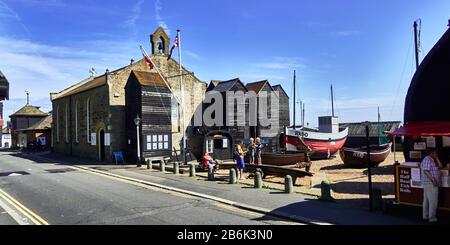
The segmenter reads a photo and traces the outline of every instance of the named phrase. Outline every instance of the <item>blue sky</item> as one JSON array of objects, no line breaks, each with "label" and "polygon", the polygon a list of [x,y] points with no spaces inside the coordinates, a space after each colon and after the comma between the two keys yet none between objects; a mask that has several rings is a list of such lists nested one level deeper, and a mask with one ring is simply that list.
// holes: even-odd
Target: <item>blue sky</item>
[{"label": "blue sky", "polygon": [[204,81],[223,80],[240,77],[243,82],[252,82],[267,79],[273,84],[282,84],[287,92],[292,93],[292,83],[293,69],[297,70],[299,93],[307,108],[307,122],[316,125],[318,116],[331,114],[329,87],[331,83],[335,86],[336,110],[342,121],[355,122],[377,119],[377,107],[381,106],[382,120],[402,120],[404,99],[414,70],[413,62],[412,23],[418,18],[422,18],[422,59],[447,29],[447,21],[450,17],[450,1],[434,0],[370,0],[320,0],[278,1],[272,0],[212,1],[152,0],[115,0],[105,1],[83,0],[0,0],[0,69],[11,82],[11,100],[5,103],[5,117],[25,104],[25,90],[30,90],[32,104],[39,105],[46,111],[51,110],[49,93],[59,91],[87,77],[92,66],[102,73],[107,67],[111,70],[128,64],[131,58],[138,59],[142,57],[138,48],[141,43],[149,49],[149,35],[160,25],[166,29],[173,41],[176,30],[182,29],[184,65]]}]

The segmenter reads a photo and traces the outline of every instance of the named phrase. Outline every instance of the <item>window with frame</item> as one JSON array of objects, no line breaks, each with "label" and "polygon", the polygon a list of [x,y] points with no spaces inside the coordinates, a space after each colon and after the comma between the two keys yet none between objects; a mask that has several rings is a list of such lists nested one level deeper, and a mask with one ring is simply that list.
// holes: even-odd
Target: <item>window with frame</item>
[{"label": "window with frame", "polygon": [[169,145],[169,135],[167,134],[157,134],[153,135],[147,135],[146,138],[146,149],[149,151],[157,151],[170,150]]},{"label": "window with frame", "polygon": [[79,108],[78,101],[76,101],[75,106],[75,139],[76,143],[79,143],[79,131],[78,133],[79,127],[78,114]]},{"label": "window with frame", "polygon": [[86,123],[87,143],[90,144],[91,142],[91,137],[90,120],[90,98],[88,98],[86,102]]},{"label": "window with frame", "polygon": [[206,143],[206,151],[209,155],[210,154],[214,153],[214,141],[212,138],[211,140],[207,140]]},{"label": "window with frame", "polygon": [[60,128],[60,124],[59,121],[60,123],[59,117],[60,113],[59,110],[59,106],[56,106],[56,140],[58,144],[60,141],[59,133],[60,129],[59,126]]}]

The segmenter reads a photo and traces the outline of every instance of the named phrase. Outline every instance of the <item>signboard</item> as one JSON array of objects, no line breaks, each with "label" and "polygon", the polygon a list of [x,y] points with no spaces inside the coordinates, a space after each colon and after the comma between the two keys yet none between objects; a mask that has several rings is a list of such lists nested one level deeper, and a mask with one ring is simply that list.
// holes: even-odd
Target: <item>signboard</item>
[{"label": "signboard", "polygon": [[435,137],[427,137],[426,139],[426,143],[428,148],[436,148],[436,141]]},{"label": "signboard", "polygon": [[[420,168],[411,167],[405,166],[396,166],[396,198],[398,203],[406,205],[417,206],[422,206],[423,200],[423,188],[418,186],[419,184],[418,180],[420,175]],[[444,187],[439,189],[439,206],[441,209],[450,210],[450,188],[446,188]],[[447,178],[443,177],[443,182]]]},{"label": "signboard", "polygon": [[418,142],[414,144],[414,150],[419,151],[425,150],[427,149],[427,145],[426,142]]}]

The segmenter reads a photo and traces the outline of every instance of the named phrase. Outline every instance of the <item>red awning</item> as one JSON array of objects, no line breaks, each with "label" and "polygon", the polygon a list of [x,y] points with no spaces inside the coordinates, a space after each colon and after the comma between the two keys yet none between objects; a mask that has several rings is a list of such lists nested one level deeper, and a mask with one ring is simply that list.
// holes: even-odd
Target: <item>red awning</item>
[{"label": "red awning", "polygon": [[434,122],[409,122],[405,124],[405,125],[394,132],[389,134],[391,136],[405,136],[412,137],[416,136],[416,137],[439,136],[450,136],[450,121],[438,121]]}]

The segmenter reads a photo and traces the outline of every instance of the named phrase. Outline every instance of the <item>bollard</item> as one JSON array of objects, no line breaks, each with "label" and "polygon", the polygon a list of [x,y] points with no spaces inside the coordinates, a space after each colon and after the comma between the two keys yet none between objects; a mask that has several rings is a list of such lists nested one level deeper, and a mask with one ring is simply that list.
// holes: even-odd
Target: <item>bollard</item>
[{"label": "bollard", "polygon": [[331,195],[331,185],[326,181],[322,181],[321,186],[321,195],[320,200],[325,201],[334,202],[335,200]]},{"label": "bollard", "polygon": [[178,162],[174,162],[173,165],[173,172],[175,175],[179,175],[179,171],[180,173],[179,168],[179,163]]},{"label": "bollard", "polygon": [[190,164],[190,177],[196,177],[196,166],[194,164]]},{"label": "bollard", "polygon": [[164,161],[160,161],[160,170],[161,172],[165,172],[165,162]]},{"label": "bollard", "polygon": [[230,178],[229,183],[232,184],[236,184],[237,182],[236,170],[233,168],[231,169],[230,170]]},{"label": "bollard", "polygon": [[208,180],[210,181],[214,181],[215,179],[215,177],[214,168],[209,168],[208,171]]},{"label": "bollard", "polygon": [[375,188],[374,190],[373,188],[373,211],[379,211],[383,210],[383,202],[382,191],[379,189]]},{"label": "bollard", "polygon": [[262,176],[260,172],[258,172],[260,171],[256,172],[254,182],[255,182],[254,184],[254,188],[259,189],[261,189],[263,185],[262,178]]},{"label": "bollard", "polygon": [[285,178],[285,193],[291,194],[292,192],[293,194],[293,180],[291,176],[289,175],[288,174]]},{"label": "bollard", "polygon": [[148,159],[146,160],[147,164],[147,169],[150,170],[152,169],[152,163],[150,159]]}]

